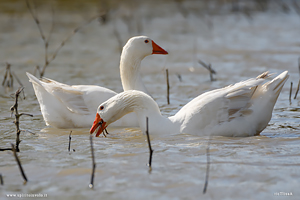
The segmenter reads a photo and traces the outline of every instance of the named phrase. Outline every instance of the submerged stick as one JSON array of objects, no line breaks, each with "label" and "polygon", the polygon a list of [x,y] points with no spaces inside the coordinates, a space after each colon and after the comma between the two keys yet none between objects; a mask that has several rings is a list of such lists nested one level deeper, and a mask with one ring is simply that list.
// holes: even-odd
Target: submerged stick
[{"label": "submerged stick", "polygon": [[300,79],[299,79],[297,88],[294,98],[295,100],[297,97],[297,95],[299,91],[300,83]]},{"label": "submerged stick", "polygon": [[36,23],[40,33],[40,35],[44,43],[45,53],[45,62],[43,67],[41,71],[39,69],[40,73],[40,77],[43,77],[47,66],[55,59],[57,55],[60,50],[68,40],[84,26],[90,23],[95,19],[99,17],[98,15],[91,18],[86,22],[82,24],[73,30],[73,32],[65,38],[54,52],[51,58],[49,58],[48,52],[49,42],[54,29],[54,11],[52,7],[52,22],[49,34],[47,38],[46,38],[41,26],[37,15],[35,11],[34,13],[28,1],[29,0],[26,0],[26,3],[27,7],[31,14],[35,22]]},{"label": "submerged stick", "polygon": [[12,151],[12,148],[1,148],[0,151],[8,151],[8,150]]},{"label": "submerged stick", "polygon": [[20,86],[23,87],[23,84],[22,83],[16,74],[12,71],[13,78],[14,77],[15,77]]},{"label": "submerged stick", "polygon": [[17,155],[16,150],[14,144],[11,143],[13,153],[16,161],[19,167],[21,173],[24,180],[24,183],[25,185],[28,180],[23,169],[20,161]]},{"label": "submerged stick", "polygon": [[[299,93],[300,81],[300,77],[299,79],[297,88],[294,98],[295,100],[297,97],[298,91]],[[300,56],[298,59],[298,64],[299,76],[300,74]]]},{"label": "submerged stick", "polygon": [[72,131],[70,131],[69,138],[69,142],[68,151],[70,152],[71,139],[71,135]]},{"label": "submerged stick", "polygon": [[93,189],[94,185],[94,177],[96,165],[94,156],[93,143],[92,135],[90,135],[90,143],[91,147],[92,161],[92,170],[91,179],[90,181],[89,188]]},{"label": "submerged stick", "polygon": [[293,82],[291,82],[290,89],[289,97],[289,101],[290,105],[292,104],[291,99],[292,92]]},{"label": "submerged stick", "polygon": [[207,160],[206,173],[205,182],[203,190],[203,194],[205,194],[207,190],[209,177],[209,173],[210,161],[210,154],[209,150],[211,138],[211,137],[210,135],[208,142],[206,150]]},{"label": "submerged stick", "polygon": [[13,86],[13,76],[11,72],[11,68],[10,70],[11,65],[8,63],[6,63],[6,69],[4,77],[2,82],[2,86],[10,88],[14,87]]},{"label": "submerged stick", "polygon": [[4,185],[4,183],[3,178],[1,173],[0,176],[0,184],[3,185]]},{"label": "submerged stick", "polygon": [[200,60],[198,60],[199,64],[200,64],[210,72],[210,79],[211,81],[215,81],[216,79],[213,78],[213,74],[216,74],[216,71],[213,69],[212,68],[210,62],[208,65],[202,61]]},{"label": "submerged stick", "polygon": [[123,46],[122,44],[123,44],[120,34],[117,29],[116,26],[115,22],[114,21],[113,28],[114,26],[113,33],[116,38],[117,39],[119,48],[118,48],[121,55]]},{"label": "submerged stick", "polygon": [[[91,18],[84,23],[80,25],[72,31],[70,35],[69,35],[63,40],[59,46],[55,51],[51,58],[49,59],[49,63],[47,64],[50,64],[56,57],[58,53],[68,40],[80,30],[85,26],[89,24],[95,19],[99,17],[100,16],[95,16]],[[41,78],[44,75],[45,69],[47,66],[44,66],[41,73]]]},{"label": "submerged stick", "polygon": [[166,77],[167,91],[167,103],[170,104],[169,93],[170,88],[169,83],[169,76],[168,69],[166,69]]},{"label": "submerged stick", "polygon": [[24,89],[24,87],[22,87],[18,89],[15,93],[15,101],[14,105],[10,108],[11,112],[14,113],[15,117],[15,121],[14,122],[16,126],[17,135],[16,138],[16,147],[15,147],[17,152],[21,151],[19,149],[19,145],[21,141],[20,139],[20,135],[21,131],[19,127],[19,118],[23,115],[27,115],[33,117],[33,115],[24,113],[20,113],[19,115],[18,108],[18,99],[20,94]]},{"label": "submerged stick", "polygon": [[153,149],[152,149],[149,135],[148,124],[148,117],[146,117],[146,132],[148,145],[150,154],[149,155],[149,160],[148,165],[151,169],[152,159]]}]

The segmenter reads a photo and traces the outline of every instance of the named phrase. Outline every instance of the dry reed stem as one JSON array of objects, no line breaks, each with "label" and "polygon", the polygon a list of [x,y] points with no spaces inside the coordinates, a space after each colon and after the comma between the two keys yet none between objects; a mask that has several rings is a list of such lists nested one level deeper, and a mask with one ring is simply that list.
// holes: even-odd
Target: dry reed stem
[{"label": "dry reed stem", "polygon": [[3,80],[2,85],[2,86],[10,88],[14,87],[13,86],[13,76],[11,72],[11,68],[10,70],[11,65],[8,63],[6,63],[6,69]]},{"label": "dry reed stem", "polygon": [[40,77],[43,77],[45,73],[46,68],[56,57],[58,53],[68,40],[81,29],[86,25],[87,25],[93,21],[95,19],[100,17],[98,15],[93,17],[86,22],[82,24],[73,30],[71,34],[66,37],[60,44],[56,50],[55,50],[53,54],[49,59],[48,51],[49,43],[52,33],[54,29],[54,10],[52,7],[52,23],[48,37],[46,38],[37,15],[33,10],[30,5],[28,1],[29,0],[26,0],[26,4],[38,28],[42,39],[44,43],[45,51],[45,62],[43,67],[41,71],[40,71],[38,66],[35,70],[36,73],[37,68],[40,73]]},{"label": "dry reed stem", "polygon": [[10,109],[13,114],[14,112],[15,118],[14,124],[16,125],[17,136],[16,139],[16,150],[17,152],[21,151],[19,149],[19,145],[21,141],[20,139],[20,135],[21,131],[19,127],[19,118],[23,115],[25,115],[33,117],[33,115],[25,113],[20,113],[19,115],[18,108],[18,99],[21,92],[23,91],[24,87],[20,87],[15,93],[15,102],[14,104]]},{"label": "dry reed stem", "polygon": [[215,81],[216,79],[213,78],[213,74],[216,74],[216,71],[213,69],[212,68],[210,62],[208,65],[202,61],[200,60],[198,60],[199,64],[200,64],[210,72],[210,79],[211,81]]},{"label": "dry reed stem", "polygon": [[211,140],[211,136],[210,135],[208,142],[206,150],[207,160],[206,173],[205,182],[203,190],[203,194],[205,194],[207,190],[209,177],[210,160],[210,154],[209,149]]},{"label": "dry reed stem", "polygon": [[290,89],[289,97],[289,101],[290,105],[292,104],[291,100],[292,92],[293,82],[291,82]]},{"label": "dry reed stem", "polygon": [[69,136],[69,141],[68,150],[70,153],[71,140],[71,135],[72,131],[71,130]]},{"label": "dry reed stem", "polygon": [[16,161],[19,167],[21,173],[24,180],[24,184],[26,184],[28,180],[23,169],[20,161],[18,157],[16,152],[17,152],[15,148],[14,144],[11,143],[13,153]]},{"label": "dry reed stem", "polygon": [[166,69],[166,77],[167,91],[167,103],[170,104],[170,97],[169,99],[170,92],[169,77],[168,69]]},{"label": "dry reed stem", "polygon": [[89,188],[93,189],[94,185],[94,178],[96,165],[95,160],[94,154],[93,143],[92,135],[90,135],[90,144],[91,148],[92,162],[92,169],[91,178],[89,186]]},{"label": "dry reed stem", "polygon": [[149,149],[149,154],[150,152],[149,156],[149,160],[148,165],[151,170],[152,161],[152,158],[153,150],[151,146],[150,138],[149,134],[148,123],[148,117],[146,117],[146,132],[148,145]]}]

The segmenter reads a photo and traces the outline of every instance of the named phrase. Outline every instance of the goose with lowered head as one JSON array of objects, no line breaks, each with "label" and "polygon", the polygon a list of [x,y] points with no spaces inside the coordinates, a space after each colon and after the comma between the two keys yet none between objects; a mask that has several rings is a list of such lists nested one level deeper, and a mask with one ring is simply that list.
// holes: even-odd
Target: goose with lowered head
[{"label": "goose with lowered head", "polygon": [[183,107],[173,116],[167,118],[161,115],[159,108],[155,101],[148,95],[140,91],[132,90],[125,91],[109,99],[98,107],[96,117],[93,125],[90,131],[91,134],[96,131],[96,136],[100,135],[106,127],[128,113],[135,112],[138,118],[140,128],[144,133],[146,129],[146,116],[149,120],[149,132],[152,134],[173,134],[184,133],[198,135],[242,136],[251,136],[258,135],[264,130],[271,118],[273,109],[275,104],[284,84],[289,76],[287,70],[270,81],[263,84],[264,80],[271,75],[267,72],[263,73],[257,77],[223,88],[210,91],[198,96]]},{"label": "goose with lowered head", "polygon": [[[50,125],[57,128],[82,128],[89,127],[99,104],[116,95],[117,93],[109,89],[94,85],[69,85],[60,83],[51,79],[43,78],[40,80],[31,74],[27,72],[27,75],[32,83],[46,125]],[[130,38],[123,48],[120,61],[120,70],[121,80],[124,91],[129,90],[139,90],[148,93],[141,79],[140,72],[141,61],[147,56],[153,54],[168,54],[168,52],[163,49],[147,36],[139,36]],[[114,126],[139,126],[135,114],[130,114],[112,124]]]}]

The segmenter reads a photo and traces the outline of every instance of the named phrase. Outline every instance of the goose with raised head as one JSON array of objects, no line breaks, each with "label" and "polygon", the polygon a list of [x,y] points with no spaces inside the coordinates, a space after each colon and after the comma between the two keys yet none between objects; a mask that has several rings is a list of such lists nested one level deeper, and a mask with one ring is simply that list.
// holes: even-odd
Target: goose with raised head
[{"label": "goose with raised head", "polygon": [[275,104],[284,84],[289,76],[287,70],[270,81],[263,84],[264,80],[271,75],[266,72],[257,77],[222,88],[210,91],[200,95],[181,108],[175,115],[167,118],[161,115],[158,105],[151,97],[143,92],[134,90],[130,90],[122,92],[103,103],[98,107],[96,117],[93,125],[90,131],[91,134],[96,131],[96,136],[100,135],[106,127],[123,116],[131,112],[135,112],[138,118],[141,130],[145,133],[146,127],[146,116],[149,120],[149,132],[152,134],[176,134],[183,133],[197,135],[242,136],[251,136],[258,135],[264,130],[271,118],[273,109]]},{"label": "goose with raised head", "polygon": [[[94,85],[71,85],[63,84],[47,78],[43,78],[40,80],[31,74],[27,72],[27,75],[32,83],[46,125],[50,125],[57,128],[82,128],[89,127],[94,118],[94,113],[96,112],[98,105],[117,94],[117,93],[109,89]],[[129,90],[139,90],[148,93],[141,79],[140,72],[141,61],[147,56],[153,54],[168,54],[168,52],[163,49],[147,36],[139,36],[130,38],[123,48],[120,61],[120,72],[122,84],[124,91]],[[135,114],[130,114],[112,124],[114,126],[139,126]]]}]

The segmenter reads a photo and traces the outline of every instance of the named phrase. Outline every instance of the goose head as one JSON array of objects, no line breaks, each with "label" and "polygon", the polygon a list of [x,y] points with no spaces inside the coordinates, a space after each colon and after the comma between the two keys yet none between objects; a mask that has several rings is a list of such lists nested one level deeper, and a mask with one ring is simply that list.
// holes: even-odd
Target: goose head
[{"label": "goose head", "polygon": [[162,54],[164,55],[169,53],[166,51],[154,42],[153,40],[146,36],[137,36],[129,39],[125,46],[123,48],[122,55],[128,53],[133,55],[141,59],[149,55],[156,54]]},{"label": "goose head", "polygon": [[164,55],[169,53],[155,43],[153,40],[146,36],[137,36],[129,39],[125,46],[123,48],[120,61],[120,73],[122,84],[124,90],[139,90],[148,93],[148,92],[144,85],[140,76],[139,69],[140,71],[141,62],[146,56],[154,54],[160,54]]},{"label": "goose head", "polygon": [[99,126],[98,132],[97,130],[96,137],[97,137],[106,129],[108,125],[114,122],[130,112],[144,112],[155,111],[160,113],[159,109],[157,105],[153,99],[148,95],[143,92],[135,90],[128,90],[130,91],[125,91],[116,95],[109,99],[105,102],[99,105],[94,123],[90,130],[91,134],[95,132]]}]

